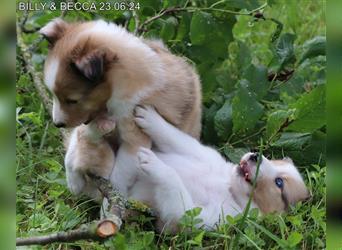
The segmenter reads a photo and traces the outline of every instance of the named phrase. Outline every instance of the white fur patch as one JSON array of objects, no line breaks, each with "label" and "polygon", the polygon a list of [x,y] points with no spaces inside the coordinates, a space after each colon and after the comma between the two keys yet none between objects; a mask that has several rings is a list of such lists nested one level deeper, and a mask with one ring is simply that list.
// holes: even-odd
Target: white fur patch
[{"label": "white fur patch", "polygon": [[56,58],[54,58],[47,64],[44,76],[45,83],[50,90],[53,91],[53,87],[54,88],[57,75],[59,67],[59,60]]},{"label": "white fur patch", "polygon": [[74,163],[74,161],[77,157],[76,152],[78,145],[77,133],[77,129],[75,129],[71,134],[67,152],[65,158],[66,176],[68,187],[72,193],[77,195],[77,194],[81,193],[84,188],[85,184],[85,181],[83,177],[80,173],[76,171],[76,167]]},{"label": "white fur patch", "polygon": [[53,122],[56,124],[61,123],[65,123],[65,113],[61,110],[60,105],[60,104],[59,100],[55,97],[54,96],[53,103],[53,110],[52,114],[53,118]]}]

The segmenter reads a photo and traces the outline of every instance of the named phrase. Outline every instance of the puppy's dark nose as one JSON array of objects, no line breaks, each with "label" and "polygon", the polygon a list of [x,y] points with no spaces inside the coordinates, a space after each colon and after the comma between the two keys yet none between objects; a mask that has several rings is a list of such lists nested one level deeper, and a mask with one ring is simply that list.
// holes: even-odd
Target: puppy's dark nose
[{"label": "puppy's dark nose", "polygon": [[54,125],[58,128],[62,128],[66,126],[66,124],[64,123],[58,122],[60,123],[54,123]]},{"label": "puppy's dark nose", "polygon": [[259,154],[257,153],[253,153],[249,158],[249,160],[254,161],[252,162],[257,162],[258,160]]}]

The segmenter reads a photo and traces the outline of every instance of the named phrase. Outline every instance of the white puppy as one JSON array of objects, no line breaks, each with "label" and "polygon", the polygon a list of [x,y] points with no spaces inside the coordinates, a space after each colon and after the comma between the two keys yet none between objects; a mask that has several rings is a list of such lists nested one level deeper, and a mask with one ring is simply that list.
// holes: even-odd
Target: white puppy
[{"label": "white puppy", "polygon": [[[138,178],[133,186],[128,188],[128,196],[146,203],[155,209],[161,222],[169,228],[174,229],[184,212],[195,207],[202,207],[200,216],[206,228],[211,228],[216,224],[223,221],[226,215],[234,216],[242,212],[248,201],[252,189],[251,180],[255,178],[258,155],[254,153],[248,153],[243,156],[240,165],[235,165],[223,159],[219,153],[212,148],[202,145],[195,139],[166,122],[151,106],[137,106],[135,112],[135,121],[152,140],[154,145],[153,149],[141,148],[138,152]],[[252,202],[252,207],[257,207],[264,213],[285,211],[288,205],[305,199],[310,195],[299,173],[289,158],[271,161],[262,156],[262,160]],[[114,184],[120,176],[111,179]],[[114,169],[114,172],[120,172],[120,169]]]}]

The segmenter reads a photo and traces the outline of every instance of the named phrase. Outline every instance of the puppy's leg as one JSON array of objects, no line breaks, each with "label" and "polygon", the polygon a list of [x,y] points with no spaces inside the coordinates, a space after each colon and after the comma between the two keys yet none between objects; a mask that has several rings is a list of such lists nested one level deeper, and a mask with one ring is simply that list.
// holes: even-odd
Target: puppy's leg
[{"label": "puppy's leg", "polygon": [[191,196],[179,176],[174,170],[159,159],[150,149],[144,148],[140,148],[137,155],[138,157],[139,165],[138,166],[144,174],[148,176],[151,182],[155,184],[155,202],[157,211],[159,214],[162,221],[172,227],[176,225],[181,217],[184,215],[185,211],[193,208],[194,206]]},{"label": "puppy's leg", "polygon": [[136,149],[129,144],[125,142],[123,142],[120,147],[116,155],[115,163],[114,168],[111,174],[110,179],[112,185],[118,189],[123,196],[128,197],[128,193],[129,189],[133,186],[136,180],[137,175],[137,171],[136,166],[138,164],[136,156]]},{"label": "puppy's leg", "polygon": [[164,120],[156,111],[152,106],[137,106],[135,109],[135,121],[142,129],[146,134],[150,136],[153,142],[157,147],[160,151],[169,153],[173,152],[181,154],[200,155],[203,150],[203,147],[197,140],[181,131]]},{"label": "puppy's leg", "polygon": [[[87,125],[89,126],[82,125],[74,129],[72,132],[67,149],[65,160],[66,174],[68,186],[71,192],[75,194],[85,193],[92,198],[98,199],[102,198],[100,194],[89,178],[87,178],[87,173],[92,173],[108,179],[114,165],[114,153],[109,145],[102,136],[102,132],[97,129],[96,125]],[[112,124],[112,128],[114,128],[114,124]]]}]

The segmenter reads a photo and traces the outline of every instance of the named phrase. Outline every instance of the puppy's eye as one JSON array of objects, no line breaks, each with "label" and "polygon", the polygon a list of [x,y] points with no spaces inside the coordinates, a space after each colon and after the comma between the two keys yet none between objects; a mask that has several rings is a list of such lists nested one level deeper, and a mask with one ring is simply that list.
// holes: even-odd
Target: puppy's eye
[{"label": "puppy's eye", "polygon": [[66,99],[66,103],[69,104],[77,104],[78,102],[78,100]]},{"label": "puppy's eye", "polygon": [[275,179],[275,184],[276,184],[278,188],[283,188],[284,184],[283,179],[279,177],[278,177],[276,178]]}]

